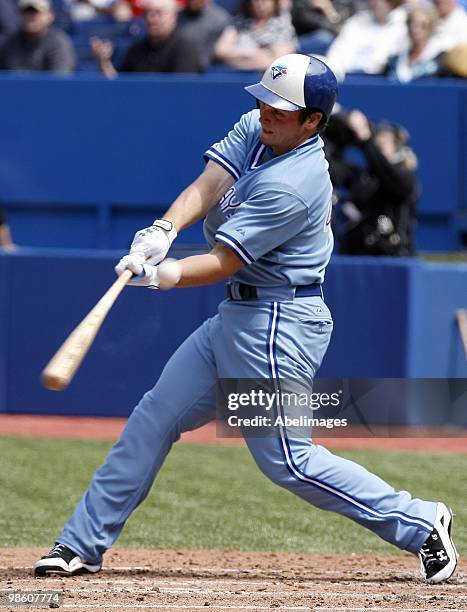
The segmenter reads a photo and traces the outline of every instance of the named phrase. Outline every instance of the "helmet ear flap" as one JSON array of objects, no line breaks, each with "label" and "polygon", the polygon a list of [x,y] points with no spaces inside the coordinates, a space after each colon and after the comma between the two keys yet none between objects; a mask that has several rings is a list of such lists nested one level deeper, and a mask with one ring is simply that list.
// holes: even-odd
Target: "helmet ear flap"
[{"label": "helmet ear flap", "polygon": [[329,118],[337,98],[338,88],[337,80],[331,69],[320,59],[313,56],[309,56],[310,60],[304,81],[305,102],[307,108],[313,108],[324,113],[327,122]]}]

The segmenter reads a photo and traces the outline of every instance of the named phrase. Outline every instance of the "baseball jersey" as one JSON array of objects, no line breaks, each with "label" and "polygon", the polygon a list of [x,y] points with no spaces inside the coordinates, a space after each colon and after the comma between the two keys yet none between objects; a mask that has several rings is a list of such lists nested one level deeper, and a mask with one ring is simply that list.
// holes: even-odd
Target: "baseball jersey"
[{"label": "baseball jersey", "polygon": [[230,247],[247,265],[233,276],[233,280],[261,287],[322,283],[333,247],[333,237],[330,225],[332,200],[332,188],[321,138],[317,134],[290,152],[276,157],[270,148],[260,142],[259,109],[244,115],[224,139],[205,151],[205,157],[218,163],[236,179],[235,183],[209,212],[204,223],[204,235],[212,248],[218,241]]}]

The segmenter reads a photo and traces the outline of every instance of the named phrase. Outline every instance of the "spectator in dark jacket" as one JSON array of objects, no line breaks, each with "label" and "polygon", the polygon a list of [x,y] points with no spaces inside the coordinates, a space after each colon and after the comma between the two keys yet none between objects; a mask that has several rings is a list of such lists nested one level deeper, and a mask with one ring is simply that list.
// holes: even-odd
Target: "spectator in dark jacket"
[{"label": "spectator in dark jacket", "polygon": [[64,32],[53,27],[54,15],[49,0],[19,0],[18,7],[20,12],[21,26],[19,30],[7,38],[0,48],[0,70],[49,71],[63,73],[69,73],[74,70],[75,62],[75,54],[70,40]]},{"label": "spectator in dark jacket", "polygon": [[19,20],[15,9],[13,4],[11,0],[0,0],[0,46],[7,36],[16,31],[19,27]]},{"label": "spectator in dark jacket", "polygon": [[340,233],[340,253],[358,255],[389,255],[408,256],[414,253],[413,235],[416,219],[415,207],[418,189],[415,173],[417,162],[415,155],[408,145],[408,133],[400,126],[384,122],[378,124],[372,129],[368,120],[360,111],[354,111],[340,118],[350,138],[350,143],[359,146],[368,166],[364,169],[341,163],[336,165],[331,157],[330,163],[334,173],[333,181],[338,189],[343,188],[345,195],[340,207],[346,222],[344,228]]},{"label": "spectator in dark jacket", "polygon": [[187,36],[197,45],[200,50],[203,67],[207,66],[211,63],[214,52],[214,47],[218,39],[224,30],[231,22],[231,16],[226,10],[211,0],[187,0],[186,7],[178,14],[178,24],[180,31]]},{"label": "spectator in dark jacket", "polygon": [[146,37],[129,48],[118,70],[113,66],[111,59],[113,52],[113,45],[109,42],[94,37],[91,41],[91,47],[99,63],[101,70],[107,77],[112,78],[117,76],[119,72],[142,72],[193,73],[200,72],[202,68],[199,49],[194,42],[177,30],[177,8],[175,0],[148,0],[145,5],[145,18],[147,33]]},{"label": "spectator in dark jacket", "polygon": [[301,35],[324,29],[333,33],[337,33],[347,18],[354,14],[357,10],[366,8],[365,4],[365,0],[292,0],[292,21],[298,35]]}]

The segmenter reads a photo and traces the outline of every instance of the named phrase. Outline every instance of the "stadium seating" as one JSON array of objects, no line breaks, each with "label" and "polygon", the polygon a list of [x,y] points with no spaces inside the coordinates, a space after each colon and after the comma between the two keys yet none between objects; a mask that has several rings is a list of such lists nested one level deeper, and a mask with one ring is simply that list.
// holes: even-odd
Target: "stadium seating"
[{"label": "stadium seating", "polygon": [[[86,248],[125,248],[133,229],[150,221],[201,169],[203,151],[222,136],[241,114],[252,108],[252,100],[242,88],[258,76],[230,73],[199,76],[165,75],[124,76],[110,82],[100,75],[82,75],[71,77],[1,75],[0,80],[3,113],[0,117],[0,206],[6,207],[16,242],[23,245]],[[372,120],[388,118],[405,126],[411,134],[413,147],[419,158],[419,175],[423,189],[418,208],[417,249],[427,251],[460,250],[466,228],[466,171],[467,87],[458,81],[426,82],[408,85],[393,85],[382,79],[351,77],[341,86],[340,103],[349,108],[360,108]],[[443,108],[443,130],[434,132],[427,124],[428,116]],[[200,228],[196,227],[183,236],[185,241],[198,244],[204,240]],[[189,130],[179,120],[188,110],[191,118]],[[63,232],[63,224],[77,229],[73,234]]]},{"label": "stadium seating", "polygon": [[97,64],[90,48],[89,42],[92,37],[98,37],[112,42],[115,48],[112,60],[114,64],[118,66],[129,46],[143,35],[144,31],[144,22],[140,19],[129,22],[118,22],[113,19],[102,17],[104,18],[86,21],[76,21],[69,25],[69,32],[77,54],[77,70],[81,72],[93,72],[97,70]]}]

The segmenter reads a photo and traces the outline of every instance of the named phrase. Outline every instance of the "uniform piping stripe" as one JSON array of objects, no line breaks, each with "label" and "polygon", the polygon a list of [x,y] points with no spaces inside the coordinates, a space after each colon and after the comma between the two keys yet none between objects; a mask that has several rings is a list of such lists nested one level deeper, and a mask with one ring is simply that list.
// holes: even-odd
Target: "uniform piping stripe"
[{"label": "uniform piping stripe", "polygon": [[250,169],[256,169],[259,161],[265,149],[265,145],[260,143],[260,145],[254,155],[253,160],[251,164]]},{"label": "uniform piping stripe", "polygon": [[230,173],[237,181],[240,177],[240,172],[234,164],[213,148],[210,148],[205,154],[204,156],[211,159],[215,161]]},{"label": "uniform piping stripe", "polygon": [[254,263],[254,259],[242,245],[234,238],[230,236],[223,232],[218,232],[214,235],[216,240],[225,244],[235,251],[239,256],[246,264],[250,264]]},{"label": "uniform piping stripe", "polygon": [[[260,160],[267,146],[259,142],[254,149],[252,157],[252,161],[250,165],[249,170],[253,170],[257,168]],[[297,147],[293,151],[315,144],[318,140],[318,136],[314,136],[309,139]]]},{"label": "uniform piping stripe", "polygon": [[[384,519],[396,519],[405,524],[422,528],[430,534],[434,526],[427,521],[407,515],[400,511],[387,512],[377,511],[349,495],[335,488],[316,478],[312,478],[304,473],[295,465],[286,432],[286,428],[280,423],[278,423],[281,445],[288,469],[295,478],[308,483],[329,493],[334,496],[346,501],[356,507],[365,514],[369,516]],[[274,301],[271,305],[270,322],[270,326],[268,332],[268,353],[269,369],[272,375],[272,378],[276,380],[276,391],[280,390],[279,376],[276,353],[276,343],[278,331],[278,325],[280,317],[280,303]],[[281,417],[284,418],[283,408],[279,403],[279,409],[281,413]]]},{"label": "uniform piping stripe", "polygon": [[271,336],[271,332],[273,323],[274,321],[274,317],[272,312],[271,310],[271,315],[269,318],[267,337],[266,350],[268,366],[269,374],[270,379],[275,380],[272,369],[273,360],[270,358],[269,351],[270,350],[269,345],[269,340]]},{"label": "uniform piping stripe", "polygon": [[[279,312],[279,305],[276,301],[271,304],[271,313],[269,329],[268,344],[268,361],[269,361],[271,376],[276,382],[278,378],[275,355],[275,336],[277,328],[277,320]],[[275,385],[277,388],[278,384]]]},{"label": "uniform piping stripe", "polygon": [[294,150],[298,150],[300,149],[316,143],[318,139],[318,135],[312,137],[294,149]]}]

